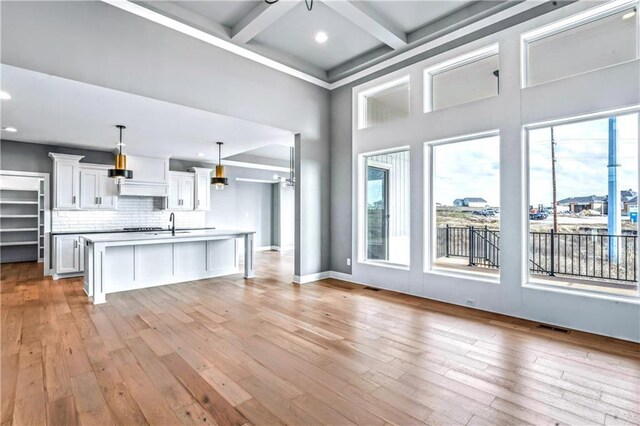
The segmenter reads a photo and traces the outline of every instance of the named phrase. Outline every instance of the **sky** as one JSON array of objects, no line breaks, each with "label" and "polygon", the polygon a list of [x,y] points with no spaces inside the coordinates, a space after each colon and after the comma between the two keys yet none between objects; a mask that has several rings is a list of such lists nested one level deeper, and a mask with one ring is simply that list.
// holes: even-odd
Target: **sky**
[{"label": "sky", "polygon": [[459,198],[476,197],[484,198],[490,206],[499,207],[500,165],[499,136],[435,146],[434,151],[434,201],[443,205],[452,205],[454,200]]},{"label": "sky", "polygon": [[[499,207],[500,169],[499,136],[435,146],[434,149],[434,200],[443,205],[452,205],[456,198],[475,197],[485,198],[490,206]],[[600,119],[553,127],[556,144],[558,200],[575,196],[606,195],[608,190],[608,119]],[[550,127],[532,130],[529,135],[530,163],[530,204],[536,206],[540,204],[552,205],[552,191]],[[619,152],[618,159],[619,189],[638,190],[638,122],[637,113],[617,117]]]},{"label": "sky", "polygon": [[[556,141],[557,179],[557,200],[575,196],[608,195],[608,118],[589,121],[554,127],[554,137]],[[530,131],[530,204],[536,206],[541,203],[547,206],[552,205],[552,189],[550,128],[543,128]],[[637,114],[617,117],[618,141],[618,172],[619,190],[630,189],[638,191],[638,123]]]}]

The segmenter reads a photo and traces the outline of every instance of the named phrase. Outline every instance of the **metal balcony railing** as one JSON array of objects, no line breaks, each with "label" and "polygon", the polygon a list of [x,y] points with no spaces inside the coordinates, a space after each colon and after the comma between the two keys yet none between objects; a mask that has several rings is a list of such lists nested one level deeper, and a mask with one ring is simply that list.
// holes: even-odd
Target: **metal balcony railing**
[{"label": "metal balcony railing", "polygon": [[[613,282],[624,283],[637,282],[638,258],[638,236],[633,234],[623,235],[560,233],[550,232],[531,232],[529,239],[529,264],[531,273],[553,276],[571,276],[589,279],[600,279]],[[499,231],[491,230],[486,227],[458,227],[446,226],[437,228],[437,258],[448,257],[468,258],[468,265],[492,268],[500,268],[499,250]],[[612,255],[608,255],[611,249]]]}]

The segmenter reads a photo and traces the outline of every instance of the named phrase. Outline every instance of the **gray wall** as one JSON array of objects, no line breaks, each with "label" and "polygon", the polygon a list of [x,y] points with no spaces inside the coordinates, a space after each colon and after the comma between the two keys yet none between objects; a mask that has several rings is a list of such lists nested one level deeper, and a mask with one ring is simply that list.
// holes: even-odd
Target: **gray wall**
[{"label": "gray wall", "polygon": [[[274,171],[226,166],[225,170],[230,182],[229,186],[222,191],[217,191],[211,186],[212,209],[206,213],[206,225],[221,228],[251,228],[257,231],[257,246],[271,246],[272,183],[257,183],[237,182],[236,178],[272,180]],[[6,140],[0,140],[0,169],[7,170],[49,173],[51,185],[53,181],[53,160],[47,155],[51,152],[86,156],[80,163],[105,164],[113,164],[114,155],[110,152],[73,148],[57,145],[45,145]],[[191,167],[202,167],[213,168],[214,164],[184,160],[170,159],[170,170],[179,171],[186,171]],[[249,216],[251,220],[238,220]],[[242,187],[243,191],[237,191],[237,187]],[[52,197],[52,187],[50,193]]]},{"label": "gray wall", "polygon": [[330,117],[331,121],[330,138],[331,155],[330,159],[331,169],[331,207],[330,211],[331,227],[330,270],[347,274],[351,274],[352,268],[347,265],[347,258],[351,258],[352,252],[352,180],[353,158],[352,123],[352,91],[354,87],[439,54],[471,42],[551,11],[566,6],[572,2],[547,2],[521,14],[490,26],[471,34],[444,44],[346,85],[332,91],[330,99]]},{"label": "gray wall", "polygon": [[51,198],[53,195],[52,187],[53,183],[53,160],[48,156],[49,152],[86,156],[80,161],[95,164],[113,164],[114,160],[114,156],[112,152],[73,148],[64,146],[27,143],[8,140],[4,139],[0,141],[0,170],[6,170],[32,172],[47,173],[50,175],[50,186],[49,193]]},{"label": "gray wall", "polygon": [[270,247],[272,238],[271,220],[272,204],[272,186],[276,184],[241,181],[236,181],[236,216],[239,229],[253,229],[256,231],[254,243],[256,247]]},{"label": "gray wall", "polygon": [[300,134],[297,150],[297,185],[296,246],[295,274],[300,276],[328,270],[330,232],[329,91],[243,58],[101,2],[78,1],[74,2],[2,2],[1,27],[2,63],[57,76],[269,125]]}]

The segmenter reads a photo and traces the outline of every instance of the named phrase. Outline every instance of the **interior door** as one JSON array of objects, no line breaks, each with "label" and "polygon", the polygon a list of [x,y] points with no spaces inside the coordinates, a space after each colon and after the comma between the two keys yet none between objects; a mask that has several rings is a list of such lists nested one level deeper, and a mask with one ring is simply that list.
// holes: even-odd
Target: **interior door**
[{"label": "interior door", "polygon": [[367,249],[367,259],[374,260],[388,260],[389,232],[389,170],[379,167],[367,166],[367,177],[366,200],[367,239],[366,243]]}]

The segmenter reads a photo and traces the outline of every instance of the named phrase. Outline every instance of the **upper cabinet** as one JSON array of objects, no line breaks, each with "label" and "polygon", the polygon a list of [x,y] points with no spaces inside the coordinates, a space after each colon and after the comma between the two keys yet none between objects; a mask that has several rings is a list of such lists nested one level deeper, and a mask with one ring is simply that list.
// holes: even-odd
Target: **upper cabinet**
[{"label": "upper cabinet", "polygon": [[117,207],[117,202],[116,185],[113,179],[108,177],[108,170],[109,166],[100,166],[94,165],[85,167],[80,165],[80,209],[96,209],[115,210]]},{"label": "upper cabinet", "polygon": [[194,210],[194,195],[195,179],[193,173],[181,172],[169,172],[169,196],[167,202],[167,208],[170,210]]},{"label": "upper cabinet", "polygon": [[169,172],[169,159],[147,157],[129,156],[127,168],[133,170],[134,178],[118,184],[108,176],[109,165],[80,163],[83,156],[50,153],[54,166],[54,181],[53,206],[54,210],[117,210],[117,201],[120,196],[165,197],[167,208],[171,210],[197,210],[202,211],[210,209],[210,176],[213,169],[201,168],[192,168],[190,172]]},{"label": "upper cabinet", "polygon": [[53,210],[76,210],[80,208],[79,192],[80,188],[79,179],[80,181],[80,167],[79,163],[83,156],[69,155],[65,154],[49,153],[54,162],[53,173],[54,171],[53,184],[54,189],[53,204]]},{"label": "upper cabinet", "polygon": [[211,186],[210,181],[212,169],[194,167],[188,170],[195,172],[195,189],[194,210],[210,210],[210,200]]}]

